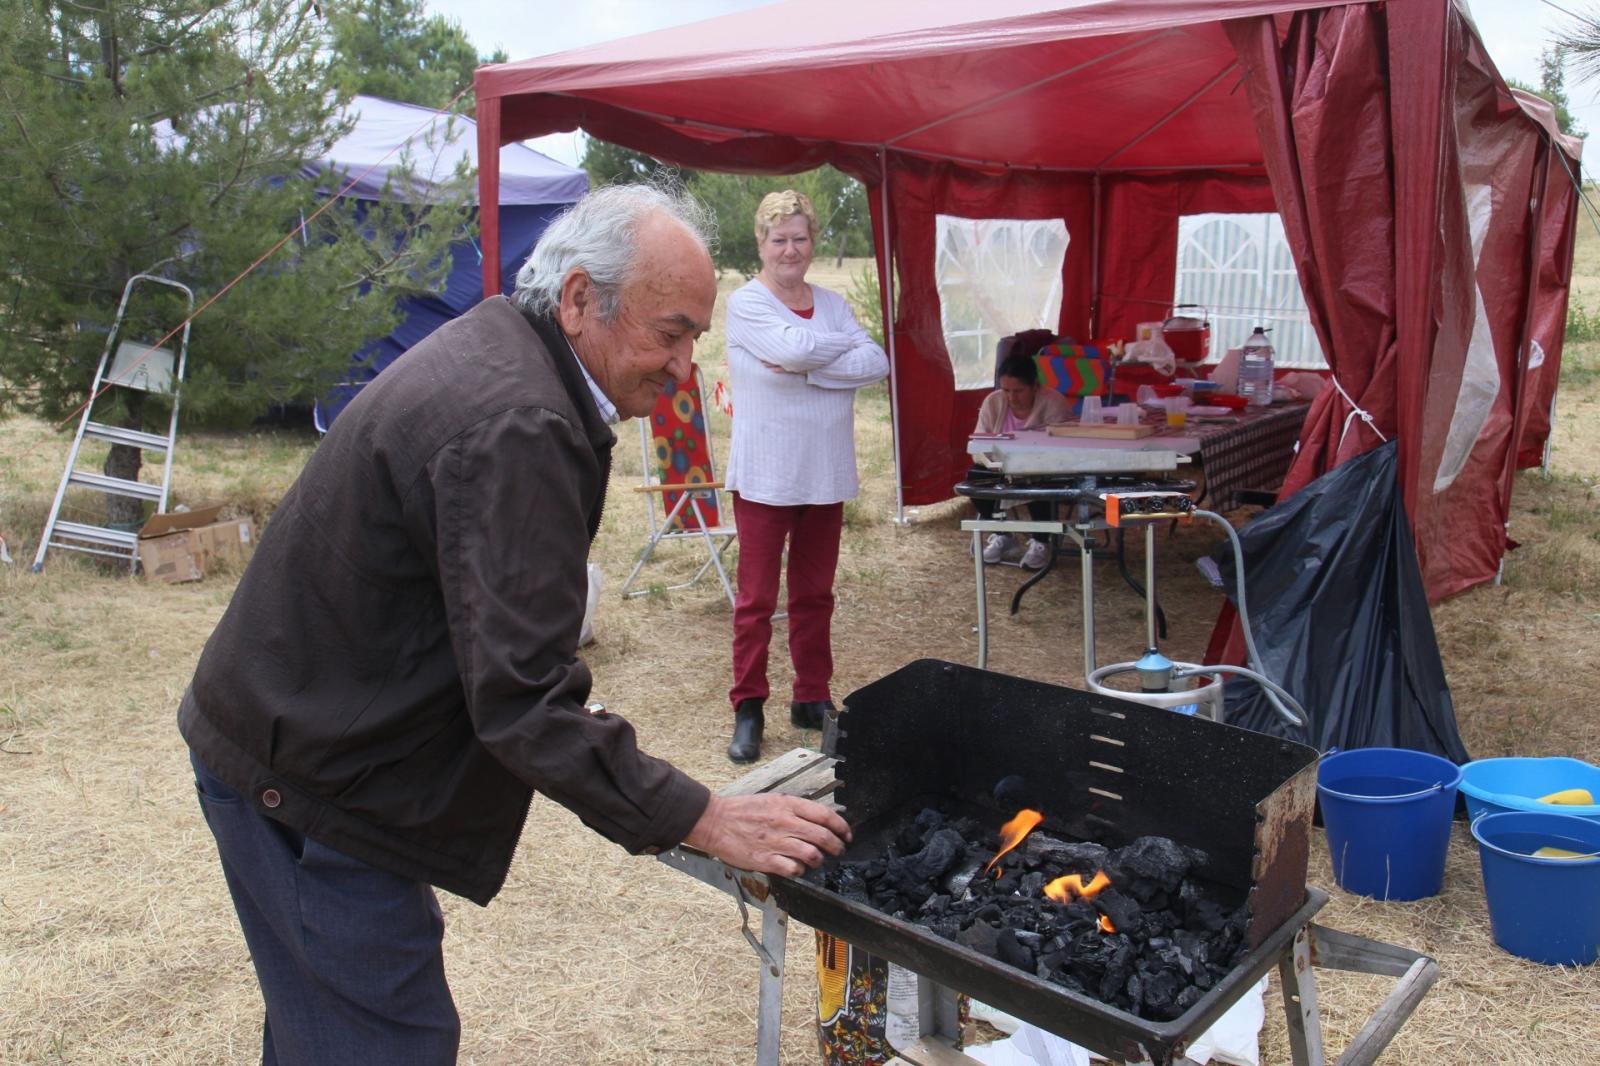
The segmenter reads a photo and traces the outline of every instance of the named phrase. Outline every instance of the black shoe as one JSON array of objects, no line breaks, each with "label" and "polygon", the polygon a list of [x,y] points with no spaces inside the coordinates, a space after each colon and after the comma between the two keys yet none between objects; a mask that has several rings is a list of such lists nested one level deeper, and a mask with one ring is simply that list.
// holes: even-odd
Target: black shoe
[{"label": "black shoe", "polygon": [[797,728],[822,730],[826,714],[835,710],[832,700],[822,701],[792,701],[790,709],[790,722]]},{"label": "black shoe", "polygon": [[764,725],[763,698],[748,698],[740,702],[735,711],[735,726],[733,738],[727,749],[728,758],[735,763],[751,763],[759,757]]}]

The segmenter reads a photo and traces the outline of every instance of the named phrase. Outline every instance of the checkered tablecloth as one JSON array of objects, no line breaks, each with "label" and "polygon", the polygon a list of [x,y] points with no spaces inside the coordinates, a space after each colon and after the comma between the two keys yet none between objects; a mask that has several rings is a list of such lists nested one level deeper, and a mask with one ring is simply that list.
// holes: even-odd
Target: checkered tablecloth
[{"label": "checkered tablecloth", "polygon": [[1205,505],[1219,513],[1238,507],[1237,495],[1240,490],[1255,489],[1274,491],[1280,486],[1294,457],[1294,450],[1310,406],[1307,402],[1247,408],[1225,423],[1193,422],[1186,432],[1200,440],[1200,463],[1205,475]]}]

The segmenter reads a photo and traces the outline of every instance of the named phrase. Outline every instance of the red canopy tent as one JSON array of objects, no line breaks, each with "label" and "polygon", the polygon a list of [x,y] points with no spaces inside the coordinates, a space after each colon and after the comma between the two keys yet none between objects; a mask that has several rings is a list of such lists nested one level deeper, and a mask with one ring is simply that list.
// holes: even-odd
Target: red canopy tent
[{"label": "red canopy tent", "polygon": [[795,0],[567,53],[479,69],[476,76],[483,252],[498,255],[495,149],[508,142],[574,128],[685,167],[781,175],[831,163],[868,185],[887,307],[900,502],[914,505],[948,498],[967,465],[964,445],[982,392],[957,391],[940,327],[933,268],[935,216],[1063,219],[1072,237],[1063,269],[1062,333],[1118,337],[1171,300],[1180,214],[1276,211],[1282,216],[1313,323],[1339,389],[1326,389],[1311,411],[1286,492],[1389,437],[1399,436],[1401,474],[1430,596],[1436,600],[1494,576],[1504,549],[1513,471],[1540,461],[1558,369],[1571,260],[1579,143],[1558,133],[1547,105],[1509,90],[1492,65],[1466,13],[1449,0],[1330,4],[1325,0],[926,0],[914,5]]}]

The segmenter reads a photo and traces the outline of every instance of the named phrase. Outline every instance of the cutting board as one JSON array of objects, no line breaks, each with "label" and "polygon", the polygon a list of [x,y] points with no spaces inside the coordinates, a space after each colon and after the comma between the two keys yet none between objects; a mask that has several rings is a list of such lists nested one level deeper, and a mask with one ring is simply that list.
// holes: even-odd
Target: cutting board
[{"label": "cutting board", "polygon": [[1094,425],[1085,425],[1075,422],[1064,422],[1047,425],[1048,435],[1060,437],[1082,437],[1131,440],[1156,435],[1157,429],[1154,425],[1105,423]]}]

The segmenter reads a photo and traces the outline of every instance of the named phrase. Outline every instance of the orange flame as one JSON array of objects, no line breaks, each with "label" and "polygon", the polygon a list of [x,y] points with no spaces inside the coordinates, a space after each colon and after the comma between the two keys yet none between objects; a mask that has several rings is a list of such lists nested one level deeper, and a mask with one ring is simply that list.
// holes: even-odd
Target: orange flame
[{"label": "orange flame", "polygon": [[1069,903],[1074,896],[1088,900],[1111,885],[1110,877],[1102,870],[1097,872],[1087,885],[1079,874],[1071,874],[1055,879],[1044,886],[1043,891],[1045,895],[1054,901],[1063,904]]},{"label": "orange flame", "polygon": [[1000,834],[1004,845],[984,869],[985,876],[995,866],[1004,855],[1019,845],[1032,829],[1042,822],[1043,817],[1040,812],[1030,809],[1022,809],[1016,816],[1001,827]]},{"label": "orange flame", "polygon": [[1109,934],[1117,932],[1115,927],[1106,915],[1100,914],[1098,921],[1099,927],[1102,932]]}]

